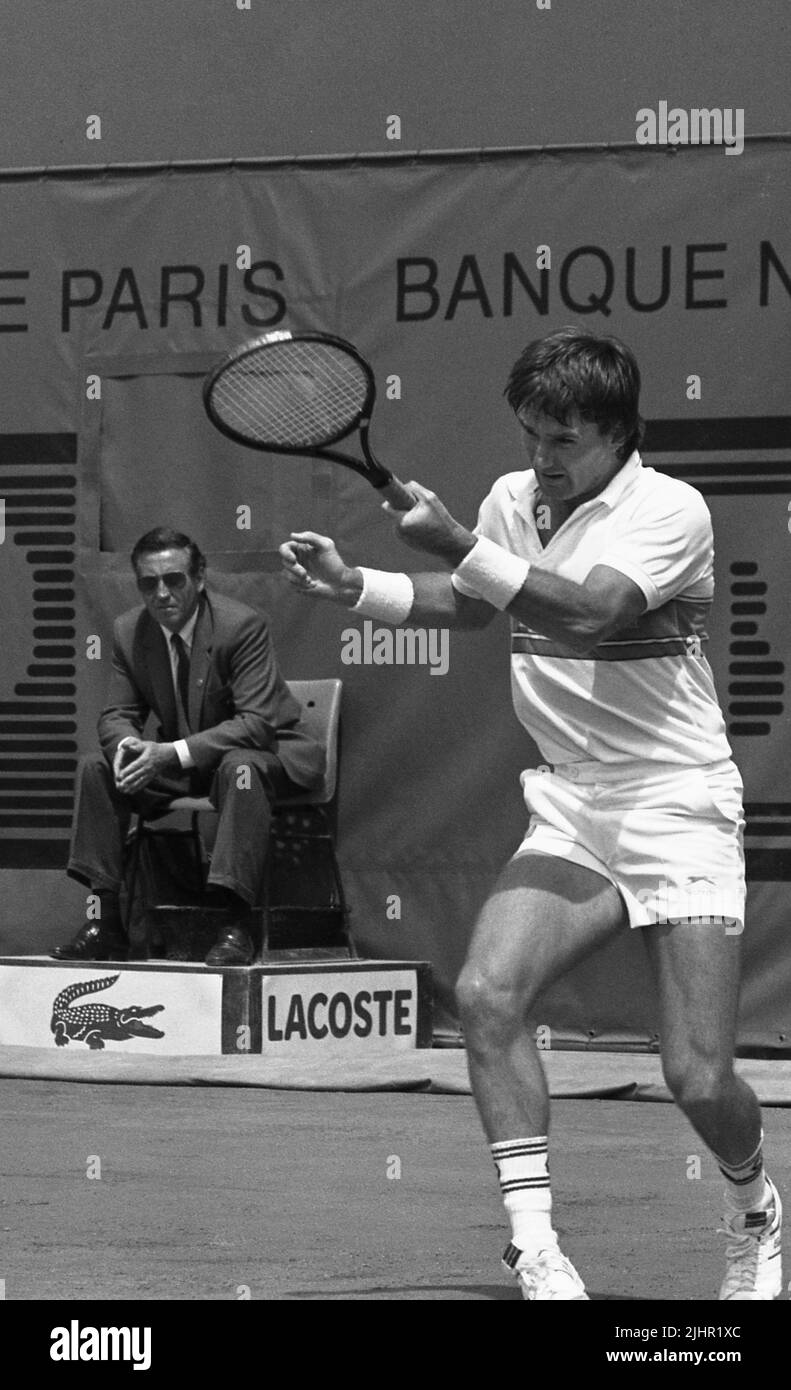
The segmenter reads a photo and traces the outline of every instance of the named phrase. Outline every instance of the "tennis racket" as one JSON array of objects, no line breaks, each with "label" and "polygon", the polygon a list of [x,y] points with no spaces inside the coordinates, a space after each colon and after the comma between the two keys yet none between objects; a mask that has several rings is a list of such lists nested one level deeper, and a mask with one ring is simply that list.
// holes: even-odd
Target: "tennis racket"
[{"label": "tennis racket", "polygon": [[[212,370],[203,384],[203,400],[209,419],[225,435],[243,445],[269,452],[329,459],[361,474],[399,511],[408,511],[415,505],[416,497],[375,458],[367,440],[376,393],[375,380],[370,366],[350,343],[338,337],[315,332],[298,334],[278,330],[248,342],[231,353]],[[357,428],[363,459],[329,447],[350,435]]]}]

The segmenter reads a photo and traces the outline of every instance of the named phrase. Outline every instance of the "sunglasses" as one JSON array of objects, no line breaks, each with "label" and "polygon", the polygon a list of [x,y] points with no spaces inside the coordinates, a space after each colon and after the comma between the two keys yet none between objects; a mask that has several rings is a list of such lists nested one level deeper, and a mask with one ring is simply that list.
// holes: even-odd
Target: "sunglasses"
[{"label": "sunglasses", "polygon": [[143,576],[137,578],[137,585],[142,594],[152,594],[157,592],[160,582],[163,581],[169,591],[177,591],[183,589],[187,582],[189,576],[182,572],[173,571],[156,576]]}]

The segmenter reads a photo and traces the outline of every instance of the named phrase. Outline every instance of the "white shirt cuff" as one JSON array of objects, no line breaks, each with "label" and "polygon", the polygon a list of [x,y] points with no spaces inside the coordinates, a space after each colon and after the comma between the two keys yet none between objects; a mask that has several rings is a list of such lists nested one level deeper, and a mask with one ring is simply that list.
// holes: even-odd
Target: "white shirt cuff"
[{"label": "white shirt cuff", "polygon": [[174,747],[182,769],[189,769],[195,767],[195,762],[190,752],[187,741],[183,739],[179,739],[174,742]]}]

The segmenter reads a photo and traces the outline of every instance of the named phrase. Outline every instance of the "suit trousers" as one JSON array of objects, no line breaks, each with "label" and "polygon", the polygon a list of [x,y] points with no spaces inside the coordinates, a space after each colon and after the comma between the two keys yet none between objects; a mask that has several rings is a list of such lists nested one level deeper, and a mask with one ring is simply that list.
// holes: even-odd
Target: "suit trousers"
[{"label": "suit trousers", "polygon": [[194,770],[155,779],[143,791],[131,797],[117,791],[111,767],[101,752],[90,754],[80,760],[77,773],[75,812],[67,874],[94,889],[119,893],[123,883],[125,845],[133,811],[153,820],[167,813],[168,804],[175,796],[208,796],[219,814],[208,882],[232,890],[251,906],[260,900],[274,802],[305,791],[288,777],[275,753],[260,750],[238,748],[225,753],[213,775],[201,777]]}]

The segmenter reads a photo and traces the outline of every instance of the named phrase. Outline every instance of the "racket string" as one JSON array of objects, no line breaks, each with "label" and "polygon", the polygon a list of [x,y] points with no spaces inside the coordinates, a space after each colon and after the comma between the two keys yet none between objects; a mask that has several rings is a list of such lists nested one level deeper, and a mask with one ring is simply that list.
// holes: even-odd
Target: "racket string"
[{"label": "racket string", "polygon": [[316,446],[341,436],[354,424],[366,401],[369,383],[364,369],[356,359],[332,345],[301,341],[297,343],[286,342],[252,352],[231,364],[215,383],[213,391],[213,408],[228,425],[260,443],[271,443],[295,448]]}]

